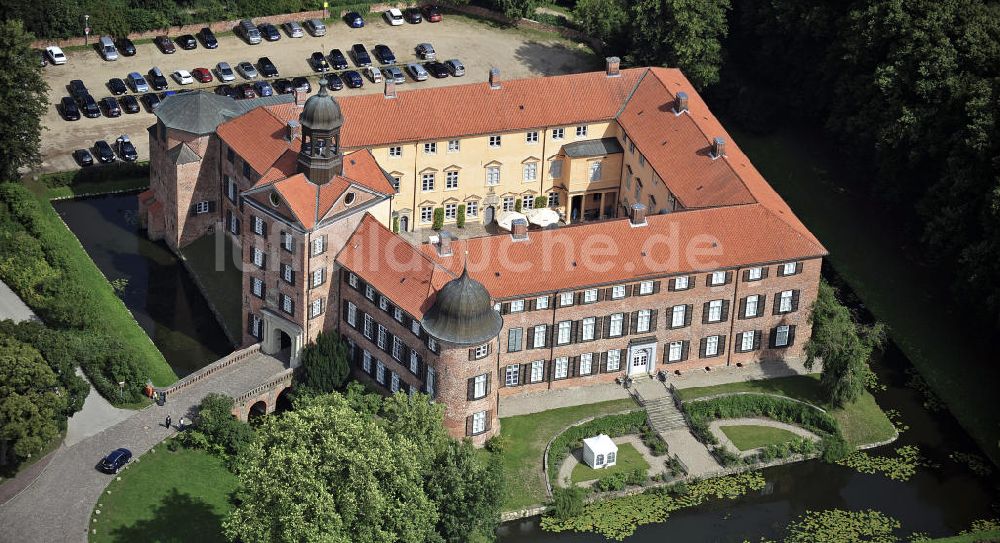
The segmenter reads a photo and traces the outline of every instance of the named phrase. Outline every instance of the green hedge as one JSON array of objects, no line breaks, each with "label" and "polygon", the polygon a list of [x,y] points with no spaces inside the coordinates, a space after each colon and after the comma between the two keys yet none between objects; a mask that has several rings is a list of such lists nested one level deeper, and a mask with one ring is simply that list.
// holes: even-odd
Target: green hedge
[{"label": "green hedge", "polygon": [[[763,417],[804,427],[822,436],[827,434],[840,435],[839,425],[833,417],[809,405],[786,398],[752,394],[739,394],[700,401],[690,401],[683,404],[683,409],[691,419],[693,432],[700,438],[707,432],[708,422],[714,419],[722,419],[752,417]],[[714,437],[708,442],[715,443]]]},{"label": "green hedge", "polygon": [[124,177],[134,177],[149,178],[149,162],[128,163],[118,162],[112,164],[54,173],[43,175],[40,179],[48,188],[64,187],[82,183],[100,182],[120,179]]},{"label": "green hedge", "polygon": [[582,440],[600,434],[605,434],[612,438],[624,435],[640,433],[648,417],[643,409],[626,413],[601,417],[580,425],[571,427],[558,436],[552,441],[548,455],[548,471],[550,482],[554,487],[557,480],[558,468],[562,462],[574,449],[582,447]]}]

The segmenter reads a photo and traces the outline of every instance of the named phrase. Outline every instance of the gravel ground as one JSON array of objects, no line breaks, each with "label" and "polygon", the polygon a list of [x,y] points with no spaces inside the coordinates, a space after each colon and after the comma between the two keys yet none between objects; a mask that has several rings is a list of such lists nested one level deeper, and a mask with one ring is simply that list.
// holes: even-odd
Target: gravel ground
[{"label": "gravel ground", "polygon": [[[367,26],[361,29],[349,29],[342,23],[330,22],[326,37],[289,38],[284,34],[280,41],[251,46],[232,35],[219,36],[219,48],[212,50],[201,48],[164,55],[152,43],[137,45],[137,55],[106,63],[93,49],[67,51],[68,61],[65,65],[44,67],[43,73],[50,87],[49,100],[52,106],[43,119],[42,162],[39,172],[68,170],[78,168],[70,155],[74,149],[93,146],[95,140],[104,139],[112,143],[119,134],[128,134],[135,144],[141,160],[148,159],[148,139],[146,129],[155,118],[147,111],[115,118],[105,117],[68,122],[62,119],[55,106],[68,92],[66,87],[71,79],[82,79],[96,100],[111,95],[106,86],[108,79],[136,71],[144,75],[155,65],[167,75],[178,69],[212,68],[222,60],[234,66],[241,61],[254,61],[266,55],[275,63],[282,77],[309,75],[315,91],[317,76],[306,61],[312,52],[339,48],[346,53],[353,43],[363,43],[371,51],[376,44],[383,43],[392,48],[400,64],[415,60],[414,46],[422,42],[432,42],[440,59],[461,58],[468,74],[461,78],[432,79],[417,83],[408,78],[399,90],[485,81],[491,66],[500,68],[502,78],[507,79],[578,72],[599,69],[600,65],[588,48],[563,39],[531,31],[498,28],[488,23],[446,13],[444,22],[391,27],[374,15],[368,17]],[[383,87],[366,80],[363,89],[347,89],[337,92],[336,96],[383,91]],[[169,88],[175,90],[180,87],[171,79]]]}]

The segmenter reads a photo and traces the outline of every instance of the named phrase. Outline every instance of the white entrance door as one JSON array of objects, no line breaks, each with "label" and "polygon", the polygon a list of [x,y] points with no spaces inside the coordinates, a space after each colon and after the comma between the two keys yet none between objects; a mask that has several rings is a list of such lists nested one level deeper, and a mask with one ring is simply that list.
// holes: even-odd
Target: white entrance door
[{"label": "white entrance door", "polygon": [[646,349],[635,349],[632,353],[628,374],[631,375],[645,373],[647,372],[647,367],[649,359],[649,351]]}]

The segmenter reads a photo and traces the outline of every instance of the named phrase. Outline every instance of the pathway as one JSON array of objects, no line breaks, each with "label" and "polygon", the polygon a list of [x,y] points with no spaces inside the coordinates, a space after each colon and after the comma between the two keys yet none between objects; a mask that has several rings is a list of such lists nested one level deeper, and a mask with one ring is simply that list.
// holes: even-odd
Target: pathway
[{"label": "pathway", "polygon": [[[91,385],[90,389],[81,410],[73,415],[68,420],[67,430],[64,440],[64,446],[68,447],[121,422],[135,414],[135,410],[116,408],[97,392],[96,388]],[[86,380],[86,377],[78,367],[75,372]]]},{"label": "pathway", "polygon": [[[613,442],[619,445],[627,443],[633,445],[650,467],[648,471],[648,476],[655,476],[667,472],[666,462],[670,457],[666,455],[657,457],[652,454],[649,449],[638,436],[634,434],[613,438]],[[582,462],[582,449],[575,449],[563,462],[559,470],[557,482],[560,486],[565,486],[565,482],[571,480],[573,469]],[[588,487],[593,485],[596,481],[595,479],[579,483],[579,486]]]},{"label": "pathway", "polygon": [[750,449],[743,451],[736,447],[728,437],[721,429],[722,426],[762,426],[786,430],[799,436],[805,438],[818,442],[821,438],[812,432],[796,425],[781,422],[766,418],[739,418],[715,420],[710,423],[709,428],[719,441],[721,445],[731,450],[736,452],[743,457],[752,455],[758,452],[761,448]]},{"label": "pathway", "polygon": [[283,363],[275,358],[258,353],[246,360],[221,370],[171,395],[167,404],[162,407],[153,405],[139,411],[113,426],[58,450],[40,476],[15,498],[0,507],[0,543],[66,542],[86,542],[91,512],[111,477],[95,470],[95,464],[110,450],[123,446],[128,447],[138,457],[177,430],[162,427],[165,416],[170,414],[176,422],[183,415],[191,416],[203,397],[212,392],[237,395],[285,369]]},{"label": "pathway", "polygon": [[672,395],[665,384],[656,379],[635,379],[633,386],[642,403],[646,408],[650,425],[667,443],[670,453],[676,455],[687,468],[690,476],[698,476],[717,471],[721,467],[705,446],[694,437],[689,430],[683,415],[676,406]]},{"label": "pathway", "polygon": [[0,320],[10,319],[16,322],[31,320],[40,320],[32,311],[4,282],[0,281]]}]

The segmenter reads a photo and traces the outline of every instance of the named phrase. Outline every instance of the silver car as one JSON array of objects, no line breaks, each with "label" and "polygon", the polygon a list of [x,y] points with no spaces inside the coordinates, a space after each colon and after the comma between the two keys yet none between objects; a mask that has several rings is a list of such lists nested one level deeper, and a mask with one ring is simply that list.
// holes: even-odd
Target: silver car
[{"label": "silver car", "polygon": [[436,60],[436,54],[432,44],[428,43],[421,43],[416,46],[416,52],[419,58],[431,61]]},{"label": "silver car", "polygon": [[465,70],[464,66],[459,59],[450,59],[444,63],[451,75],[455,77],[460,77],[465,75]]},{"label": "silver car", "polygon": [[304,36],[304,31],[301,25],[298,22],[292,21],[284,24],[285,30],[290,38],[300,38]]},{"label": "silver car", "polygon": [[246,79],[253,79],[257,78],[259,74],[253,64],[249,62],[245,61],[241,62],[237,65],[237,71]]},{"label": "silver car", "polygon": [[317,19],[310,19],[305,22],[305,26],[314,37],[321,37],[326,35],[327,30],[325,24],[321,20]]},{"label": "silver car", "polygon": [[429,75],[422,65],[415,63],[411,63],[406,66],[407,70],[415,81],[424,81],[428,79]]},{"label": "silver car", "polygon": [[396,66],[390,66],[382,69],[386,81],[392,81],[397,84],[405,83],[405,78],[403,72]]},{"label": "silver car", "polygon": [[218,78],[221,82],[230,82],[235,80],[235,74],[233,70],[230,65],[226,62],[218,62],[216,71]]}]

